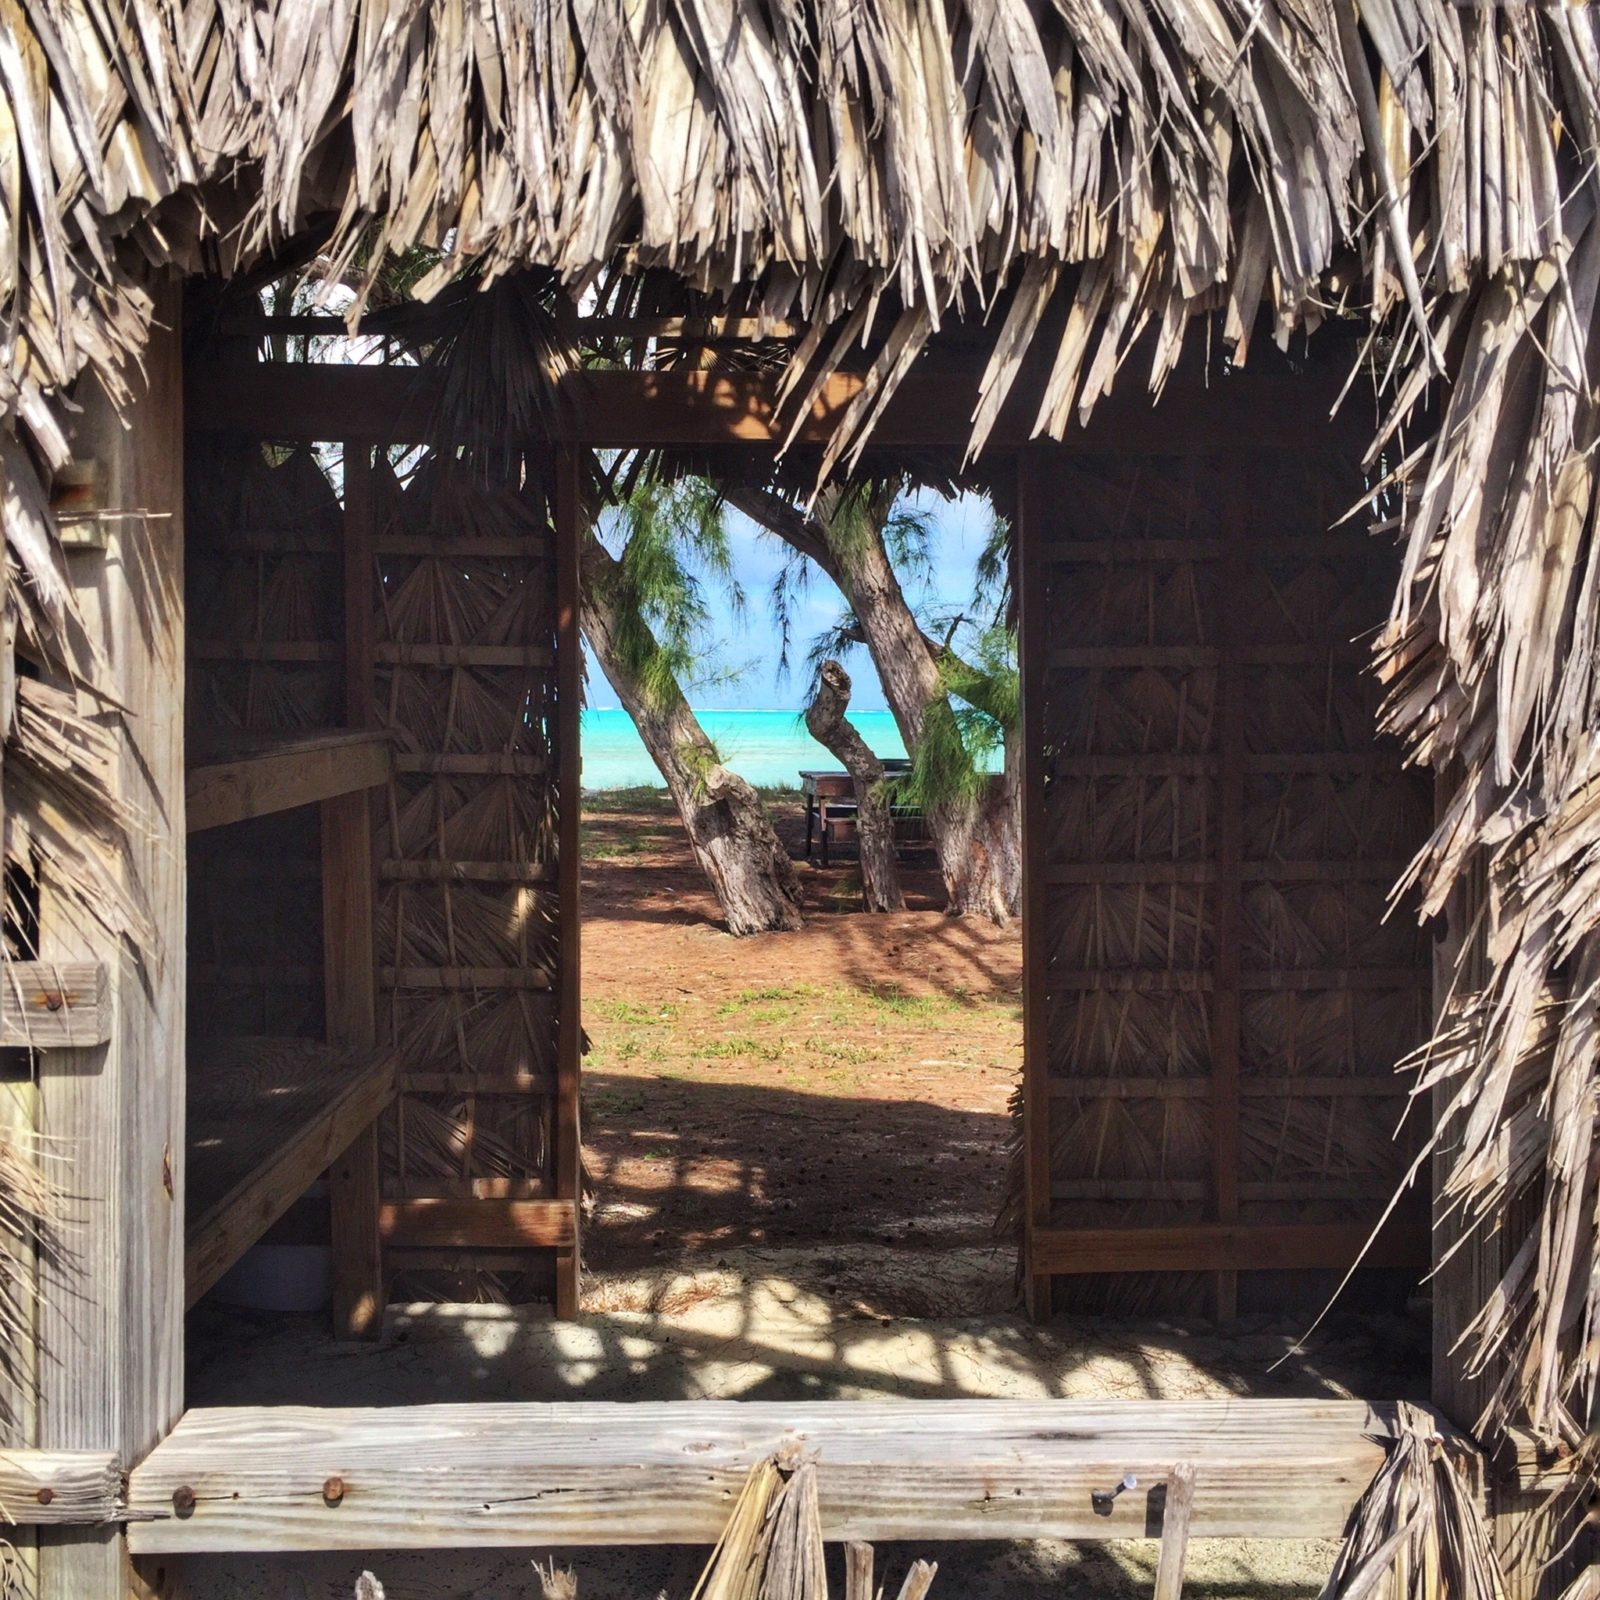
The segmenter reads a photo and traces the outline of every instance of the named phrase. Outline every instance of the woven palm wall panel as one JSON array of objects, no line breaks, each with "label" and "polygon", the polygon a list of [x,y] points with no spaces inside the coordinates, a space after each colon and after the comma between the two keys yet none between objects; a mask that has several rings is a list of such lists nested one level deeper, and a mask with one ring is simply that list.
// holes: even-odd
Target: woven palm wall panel
[{"label": "woven palm wall panel", "polygon": [[[557,1183],[555,1087],[560,963],[556,762],[555,569],[546,462],[520,458],[489,469],[450,457],[365,443],[286,444],[195,433],[189,449],[187,727],[192,759],[220,739],[370,726],[391,735],[394,776],[371,796],[379,1037],[399,1047],[402,1092],[382,1128],[385,1259],[392,1298],[549,1299],[556,1262],[528,1203],[552,1199]],[[314,805],[190,836],[191,1032],[198,1036],[320,1037],[325,1034],[321,843]],[[262,417],[263,438],[293,436],[293,418]]]},{"label": "woven palm wall panel", "polygon": [[[261,443],[195,435],[187,443],[186,576],[188,614],[186,732],[191,758],[216,740],[240,733],[286,736],[343,722],[343,586],[341,572],[342,507],[326,469],[309,446],[264,449]],[[191,1031],[203,1036],[252,1035],[319,1037],[324,1032],[322,930],[318,820],[314,810],[301,809],[190,837],[189,970]]]},{"label": "woven palm wall panel", "polygon": [[[400,484],[380,453],[373,477],[373,705],[375,721],[395,739],[396,767],[376,830],[380,1033],[401,1045],[406,1071],[386,1153],[385,1188],[390,1199],[477,1200],[485,1239],[502,1237],[489,1213],[555,1193],[554,1123],[559,945],[555,771],[555,546],[543,479],[520,460],[496,472],[431,455]],[[522,1299],[549,1293],[549,1265],[530,1252],[473,1243],[446,1248],[397,1244],[389,1250],[399,1298],[436,1295]]]},{"label": "woven palm wall panel", "polygon": [[[1043,1074],[1048,1154],[1048,1224],[1051,1229],[1175,1229],[1187,1224],[1368,1224],[1378,1217],[1410,1152],[1395,1134],[1406,1100],[1396,1064],[1427,1036],[1429,949],[1409,907],[1386,916],[1386,893],[1428,831],[1428,789],[1373,732],[1377,689],[1361,667],[1393,587],[1385,550],[1352,524],[1334,527],[1360,493],[1361,479],[1347,462],[1282,450],[1136,457],[1047,455],[1030,502],[1035,583],[1024,618],[1040,635],[1028,656],[1044,746],[1035,757],[1043,785],[1029,857],[1045,871],[1040,961]],[[1267,1278],[1152,1269],[1131,1234],[1125,1272],[1066,1272],[1052,1280],[1055,1306],[1120,1311],[1225,1303],[1261,1292]]]}]

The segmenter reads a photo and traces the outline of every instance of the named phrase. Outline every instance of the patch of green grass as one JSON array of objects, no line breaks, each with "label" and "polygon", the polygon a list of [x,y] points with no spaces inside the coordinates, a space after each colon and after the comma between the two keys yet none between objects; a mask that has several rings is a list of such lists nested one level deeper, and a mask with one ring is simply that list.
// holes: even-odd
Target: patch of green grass
[{"label": "patch of green grass", "polygon": [[596,999],[589,1002],[594,1016],[605,1021],[637,1026],[644,1026],[676,1020],[680,1007],[669,1003],[648,1006],[624,999]]},{"label": "patch of green grass", "polygon": [[726,1038],[707,1040],[698,1046],[695,1053],[707,1059],[728,1059],[742,1057],[771,1061],[779,1059],[783,1055],[785,1046],[782,1040],[761,1039],[753,1036],[735,1036]]},{"label": "patch of green grass", "polygon": [[863,1045],[846,1040],[832,1039],[821,1036],[812,1036],[805,1041],[805,1049],[808,1053],[824,1059],[859,1064],[876,1059],[879,1052]]}]

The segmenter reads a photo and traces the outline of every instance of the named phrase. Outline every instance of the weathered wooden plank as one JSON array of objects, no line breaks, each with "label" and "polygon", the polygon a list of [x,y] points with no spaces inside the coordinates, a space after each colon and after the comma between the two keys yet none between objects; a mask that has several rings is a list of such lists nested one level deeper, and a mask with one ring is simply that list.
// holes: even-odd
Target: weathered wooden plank
[{"label": "weathered wooden plank", "polygon": [[[71,1158],[65,1226],[72,1248],[40,1263],[37,1445],[49,1449],[113,1451],[125,1463],[137,1460],[163,1435],[181,1410],[183,1367],[183,1252],[186,964],[183,739],[184,673],[184,532],[181,298],[177,281],[156,282],[151,337],[136,369],[126,374],[134,399],[119,412],[87,379],[78,389],[73,448],[76,458],[97,463],[107,516],[105,547],[74,553],[67,571],[82,624],[106,666],[97,683],[107,696],[97,714],[120,745],[115,780],[121,803],[137,821],[113,870],[143,912],[148,932],[108,950],[105,930],[76,917],[45,874],[40,886],[40,954],[49,961],[115,960],[113,1037],[101,1047],[46,1051],[38,1057],[39,1130]],[[39,1528],[37,1600],[123,1600],[133,1589],[125,1542],[114,1526]]]},{"label": "weathered wooden plank", "polygon": [[[242,1155],[239,1180],[195,1218],[188,1231],[186,1262],[186,1302],[190,1306],[271,1226],[324,1170],[345,1152],[360,1133],[370,1125],[395,1094],[396,1058],[390,1050],[378,1050],[340,1075],[328,1077],[326,1098],[286,1137],[276,1131],[265,1149]],[[239,1133],[250,1136],[249,1117],[245,1117]],[[214,1137],[226,1138],[226,1127],[219,1122]]]},{"label": "weathered wooden plank", "polygon": [[122,1475],[116,1451],[86,1450],[0,1449],[0,1525],[64,1525],[109,1523],[117,1518],[122,1505]]},{"label": "weathered wooden plank", "polygon": [[[474,1404],[374,1409],[236,1408],[191,1411],[132,1477],[130,1541],[147,1552],[709,1543],[717,1537],[752,1463],[788,1444],[817,1455],[823,1535],[831,1540],[1066,1538],[1096,1540],[1141,1536],[1161,1526],[1153,1494],[1176,1461],[1192,1462],[1205,1490],[1193,1507],[1194,1537],[1333,1537],[1382,1461],[1390,1412],[1358,1401],[1234,1400],[1216,1401],[953,1401],[786,1404],[733,1402]],[[1130,1472],[1140,1481],[1100,1515],[1091,1499]],[[344,1490],[335,1504],[323,1488],[335,1476]]]},{"label": "weathered wooden plank", "polygon": [[195,832],[310,804],[381,785],[388,779],[392,754],[386,734],[342,731],[262,746],[192,767],[187,778],[188,831]]},{"label": "weathered wooden plank", "polygon": [[[1370,1226],[1352,1223],[1300,1224],[1225,1224],[1216,1222],[1148,1227],[1058,1228],[1035,1230],[1033,1262],[1036,1271],[1064,1275],[1107,1272],[1286,1270],[1319,1269],[1342,1270],[1351,1266],[1370,1235]],[[1428,1242],[1425,1229],[1392,1224],[1381,1231],[1362,1261],[1367,1266],[1417,1268],[1428,1263]]]},{"label": "weathered wooden plank", "polygon": [[576,1237],[576,1205],[571,1199],[499,1199],[486,1196],[469,1198],[425,1198],[383,1202],[379,1212],[380,1233],[385,1245],[414,1248],[535,1248],[570,1249]]},{"label": "weathered wooden plank", "polygon": [[31,1049],[84,1048],[109,1042],[113,1023],[109,966],[104,962],[6,961],[0,972],[0,1046]]}]

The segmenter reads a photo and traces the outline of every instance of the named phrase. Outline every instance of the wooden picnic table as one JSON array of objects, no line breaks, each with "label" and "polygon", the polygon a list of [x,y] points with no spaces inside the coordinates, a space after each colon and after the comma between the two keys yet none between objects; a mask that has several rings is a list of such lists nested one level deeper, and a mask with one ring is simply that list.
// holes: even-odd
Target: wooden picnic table
[{"label": "wooden picnic table", "polygon": [[[806,859],[811,858],[814,826],[820,824],[821,858],[824,869],[829,866],[829,820],[830,806],[836,817],[854,817],[856,809],[854,779],[844,770],[800,769],[801,789],[806,809]],[[886,776],[909,771],[910,761],[905,758],[881,758]]]}]

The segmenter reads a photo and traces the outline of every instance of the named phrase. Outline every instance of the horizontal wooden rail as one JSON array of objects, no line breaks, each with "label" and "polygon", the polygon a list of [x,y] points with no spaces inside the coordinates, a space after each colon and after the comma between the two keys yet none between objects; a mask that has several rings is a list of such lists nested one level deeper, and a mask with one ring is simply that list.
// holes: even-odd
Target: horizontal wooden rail
[{"label": "horizontal wooden rail", "polygon": [[569,1248],[575,1239],[575,1205],[571,1200],[482,1198],[410,1198],[383,1203],[379,1212],[379,1231],[384,1243],[395,1247],[489,1249]]},{"label": "horizontal wooden rail", "polygon": [[[1345,968],[1286,968],[1244,969],[1239,982],[1242,989],[1250,991],[1428,990],[1432,984],[1428,969],[1404,967]],[[1049,972],[1048,985],[1052,993],[1079,991],[1208,992],[1213,986],[1213,973],[1207,969],[1151,968],[1066,969]]]},{"label": "horizontal wooden rail", "polygon": [[108,1451],[25,1449],[0,1449],[0,1525],[70,1525],[97,1524],[116,1520],[122,1513],[122,1476],[116,1454]]},{"label": "horizontal wooden rail", "polygon": [[112,1010],[108,965],[99,962],[63,963],[44,961],[6,961],[0,968],[0,1047],[33,1049],[80,1048],[106,1043],[111,1038]]},{"label": "horizontal wooden rail", "polygon": [[[1161,1530],[1160,1485],[1175,1461],[1193,1462],[1197,1484],[1191,1532],[1197,1537],[1338,1537],[1354,1504],[1384,1459],[1393,1409],[1343,1400],[1092,1401],[984,1400],[802,1404],[732,1402],[467,1404],[372,1409],[236,1408],[191,1411],[131,1475],[129,1543],[135,1553],[711,1543],[721,1531],[751,1464],[787,1446],[817,1456],[822,1530],[828,1540],[1001,1540],[1046,1537],[1097,1541],[1156,1534]],[[1130,1474],[1139,1482],[1101,1510],[1094,1501]]]},{"label": "horizontal wooden rail", "polygon": [[[1199,1272],[1269,1270],[1344,1270],[1353,1265],[1372,1232],[1368,1225],[1355,1223],[1289,1224],[1194,1223],[1181,1225],[1078,1228],[1035,1228],[1028,1241],[1028,1272],[1062,1276],[1094,1273]],[[1363,1265],[1421,1270],[1428,1266],[1428,1237],[1425,1227],[1392,1224],[1381,1231],[1363,1260]]]},{"label": "horizontal wooden rail", "polygon": [[[1209,885],[1216,881],[1218,870],[1216,862],[1159,860],[1139,861],[1102,861],[1056,863],[1047,868],[1047,881],[1056,885]],[[1244,883],[1291,884],[1373,883],[1387,886],[1396,882],[1408,863],[1398,860],[1287,860],[1265,859],[1240,862],[1238,875]]]}]

